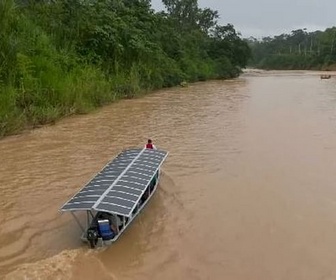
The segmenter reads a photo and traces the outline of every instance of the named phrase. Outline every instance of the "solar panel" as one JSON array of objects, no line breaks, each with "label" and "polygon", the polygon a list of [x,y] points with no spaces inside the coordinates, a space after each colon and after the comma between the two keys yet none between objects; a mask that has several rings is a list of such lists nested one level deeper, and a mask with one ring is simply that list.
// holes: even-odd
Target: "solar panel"
[{"label": "solar panel", "polygon": [[110,162],[93,178],[73,197],[65,204],[63,206],[61,210],[65,211],[78,210],[88,210],[92,209],[92,207],[106,190],[107,190],[124,170],[134,159],[140,153],[142,149],[130,149],[122,152],[114,159]]},{"label": "solar panel", "polygon": [[130,216],[144,193],[165,159],[168,153],[164,151],[160,150],[144,149],[132,162],[119,177],[105,192],[93,207],[95,210],[108,212],[125,216]]},{"label": "solar panel", "polygon": [[161,150],[143,149],[131,149],[123,152],[117,156],[114,160],[109,163],[85,186],[60,209],[63,211],[89,210],[103,211],[115,214],[119,214],[125,216],[130,216],[132,212],[140,200],[146,189],[168,154],[167,152]]}]

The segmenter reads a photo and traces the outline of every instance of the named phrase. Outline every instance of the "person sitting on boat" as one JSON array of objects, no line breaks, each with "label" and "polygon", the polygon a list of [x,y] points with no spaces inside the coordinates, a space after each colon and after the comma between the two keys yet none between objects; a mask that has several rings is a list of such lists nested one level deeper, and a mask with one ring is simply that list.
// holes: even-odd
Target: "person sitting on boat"
[{"label": "person sitting on boat", "polygon": [[148,139],[148,141],[146,145],[145,144],[145,148],[150,149],[156,149],[155,145],[153,144],[151,139]]}]

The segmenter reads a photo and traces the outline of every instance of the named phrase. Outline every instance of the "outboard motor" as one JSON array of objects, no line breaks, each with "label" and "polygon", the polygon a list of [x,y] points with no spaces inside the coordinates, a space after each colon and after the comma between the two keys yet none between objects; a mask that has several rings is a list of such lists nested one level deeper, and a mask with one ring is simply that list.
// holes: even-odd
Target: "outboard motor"
[{"label": "outboard motor", "polygon": [[87,238],[90,244],[90,246],[92,249],[95,248],[96,245],[98,241],[98,233],[96,229],[94,228],[89,228],[87,231]]}]

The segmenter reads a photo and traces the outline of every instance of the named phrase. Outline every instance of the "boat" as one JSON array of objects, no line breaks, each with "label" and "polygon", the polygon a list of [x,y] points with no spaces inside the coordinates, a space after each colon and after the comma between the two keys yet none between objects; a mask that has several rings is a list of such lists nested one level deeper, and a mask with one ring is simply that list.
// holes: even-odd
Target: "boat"
[{"label": "boat", "polygon": [[132,148],[123,151],[112,160],[79,191],[61,207],[60,212],[70,212],[81,229],[81,240],[86,243],[92,248],[109,246],[115,242],[144,208],[153,196],[158,187],[161,172],[160,167],[168,156],[168,152],[158,149]]},{"label": "boat", "polygon": [[330,79],[331,77],[331,75],[321,75],[320,78],[323,79]]}]

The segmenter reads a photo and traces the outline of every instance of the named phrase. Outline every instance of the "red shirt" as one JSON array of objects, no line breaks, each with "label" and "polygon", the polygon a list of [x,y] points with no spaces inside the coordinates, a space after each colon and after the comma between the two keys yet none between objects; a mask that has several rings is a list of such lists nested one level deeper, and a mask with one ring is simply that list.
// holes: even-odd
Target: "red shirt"
[{"label": "red shirt", "polygon": [[148,142],[145,146],[145,148],[150,149],[155,149],[157,148],[153,145],[155,144],[149,143]]}]

